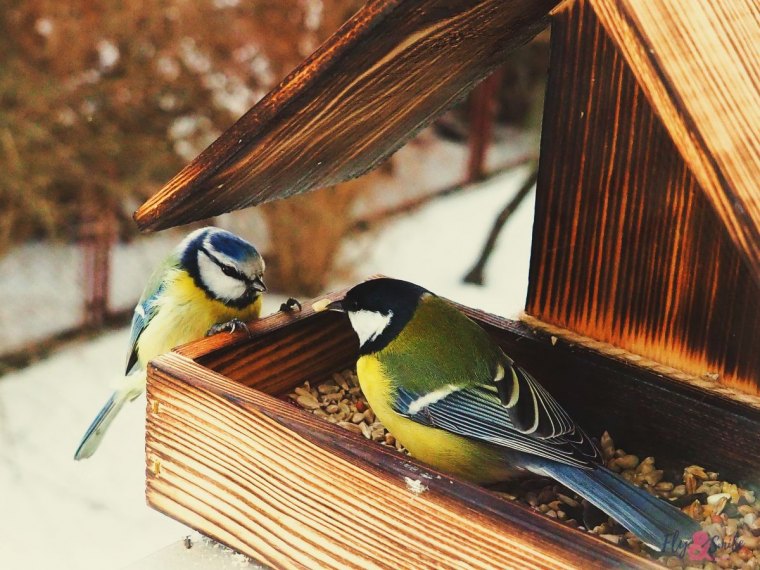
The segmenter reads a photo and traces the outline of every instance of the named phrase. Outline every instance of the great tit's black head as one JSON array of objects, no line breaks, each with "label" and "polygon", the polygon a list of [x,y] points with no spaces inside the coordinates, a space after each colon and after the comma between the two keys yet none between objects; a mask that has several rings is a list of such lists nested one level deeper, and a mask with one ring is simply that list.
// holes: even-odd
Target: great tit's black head
[{"label": "great tit's black head", "polygon": [[353,327],[359,338],[361,355],[379,351],[395,338],[412,317],[423,295],[431,293],[421,286],[405,281],[388,278],[380,278],[361,283],[348,291],[342,300],[330,304],[327,308],[347,313]]}]

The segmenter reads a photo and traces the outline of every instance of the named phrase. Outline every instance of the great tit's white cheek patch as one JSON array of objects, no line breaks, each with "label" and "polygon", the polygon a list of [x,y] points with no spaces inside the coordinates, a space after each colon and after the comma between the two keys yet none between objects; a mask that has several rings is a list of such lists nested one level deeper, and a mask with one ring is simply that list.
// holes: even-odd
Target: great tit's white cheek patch
[{"label": "great tit's white cheek patch", "polygon": [[229,300],[236,299],[244,295],[246,288],[245,284],[239,280],[224,274],[219,266],[210,259],[203,252],[199,252],[198,259],[199,270],[201,279],[208,289],[216,298]]},{"label": "great tit's white cheek patch", "polygon": [[389,325],[393,316],[391,310],[386,314],[365,310],[358,311],[349,311],[348,315],[352,326],[359,338],[361,347],[368,342],[377,338]]}]

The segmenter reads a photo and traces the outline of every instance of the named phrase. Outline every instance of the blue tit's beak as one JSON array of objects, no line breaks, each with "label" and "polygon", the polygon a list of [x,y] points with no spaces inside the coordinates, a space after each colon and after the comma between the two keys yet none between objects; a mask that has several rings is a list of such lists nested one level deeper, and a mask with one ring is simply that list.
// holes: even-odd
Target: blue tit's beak
[{"label": "blue tit's beak", "polygon": [[337,300],[328,304],[324,309],[325,310],[340,312],[346,312],[341,300]]},{"label": "blue tit's beak", "polygon": [[259,292],[263,292],[267,291],[267,288],[261,277],[256,277],[253,281],[251,285],[251,288]]}]

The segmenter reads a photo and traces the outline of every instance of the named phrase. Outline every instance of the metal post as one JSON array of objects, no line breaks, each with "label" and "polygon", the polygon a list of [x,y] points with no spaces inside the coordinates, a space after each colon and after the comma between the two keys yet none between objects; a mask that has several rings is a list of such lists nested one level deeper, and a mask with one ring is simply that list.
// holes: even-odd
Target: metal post
[{"label": "metal post", "polygon": [[113,213],[108,209],[104,210],[93,204],[89,204],[85,209],[81,229],[81,244],[83,251],[84,277],[84,309],[83,322],[84,326],[95,328],[103,325],[108,317],[109,311],[110,257],[112,244],[115,238],[115,219]]},{"label": "metal post", "polygon": [[485,162],[489,145],[492,139],[493,123],[496,109],[497,97],[502,81],[503,74],[501,69],[497,69],[474,89],[470,95],[469,102],[469,154],[465,184],[476,182],[484,178],[485,174]]}]

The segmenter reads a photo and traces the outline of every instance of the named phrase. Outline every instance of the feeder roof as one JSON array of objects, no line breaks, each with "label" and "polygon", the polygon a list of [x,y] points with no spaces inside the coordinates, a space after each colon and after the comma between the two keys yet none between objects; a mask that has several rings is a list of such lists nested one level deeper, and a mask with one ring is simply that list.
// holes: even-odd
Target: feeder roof
[{"label": "feeder roof", "polygon": [[419,130],[467,92],[504,60],[504,54],[524,43],[548,24],[548,13],[557,0],[375,0],[366,5],[313,54],[138,210],[134,217],[141,230],[159,230],[345,181],[365,173],[400,147]]},{"label": "feeder roof", "polygon": [[[547,14],[558,0],[449,0],[372,0],[320,48],[137,211],[134,218],[141,229],[158,230],[337,183],[362,174],[383,160],[503,61],[504,53],[528,40],[547,23]],[[565,0],[589,3],[625,58],[650,102],[759,282],[760,278],[760,14],[756,0],[670,0],[666,2],[642,2],[638,0]]]}]

